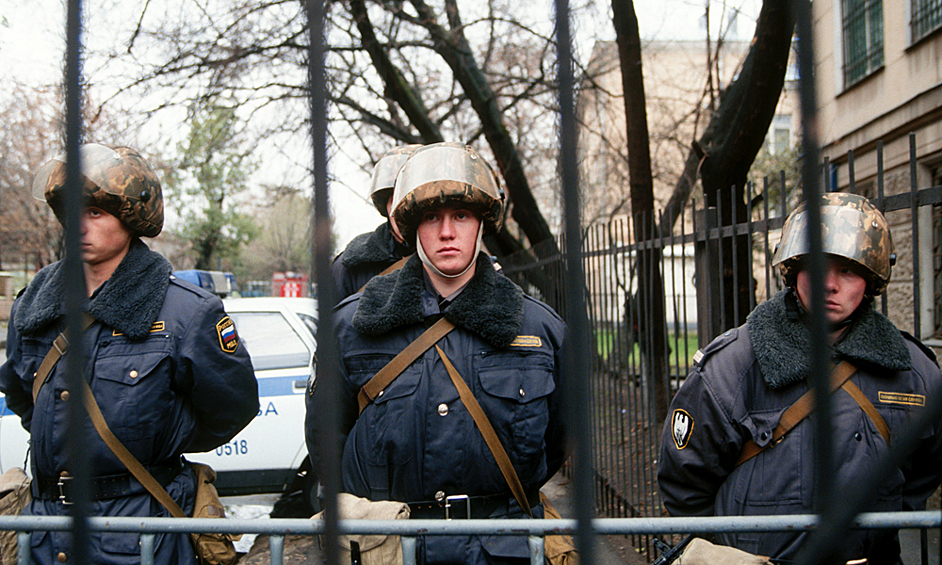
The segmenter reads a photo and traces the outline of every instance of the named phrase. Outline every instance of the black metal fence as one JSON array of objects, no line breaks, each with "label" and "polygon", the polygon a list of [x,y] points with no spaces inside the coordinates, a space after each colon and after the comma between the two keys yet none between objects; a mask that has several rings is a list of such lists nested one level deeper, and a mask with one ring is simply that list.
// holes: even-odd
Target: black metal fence
[{"label": "black metal fence", "polygon": [[[717,226],[718,210],[688,205],[671,233],[639,241],[633,238],[635,223],[653,226],[652,218],[624,218],[584,228],[581,255],[585,276],[583,288],[587,309],[592,359],[584,363],[584,378],[591,385],[593,442],[592,469],[595,481],[595,504],[600,517],[656,517],[665,515],[657,492],[656,464],[666,408],[657,404],[669,400],[691,368],[693,356],[719,333],[742,322],[748,311],[728,313],[719,303],[726,296],[725,289],[749,289],[749,309],[782,289],[782,281],[770,264],[785,218],[801,199],[800,187],[784,187],[785,198],[770,194],[768,178],[761,187],[749,186],[745,193],[749,217],[732,226]],[[918,187],[915,174],[910,172],[909,192],[885,195],[883,166],[866,196],[892,220],[894,234],[894,240],[912,240],[912,249],[895,248],[899,259],[889,293],[900,292],[916,300],[888,301],[886,291],[875,304],[901,328],[918,337],[921,333],[919,286],[923,268],[933,269],[919,264],[919,242],[918,207],[942,208],[942,186]],[[544,284],[547,277],[565,282],[564,252],[548,257],[532,250],[501,261],[504,273],[561,312],[566,306],[557,298],[565,293]],[[661,277],[664,293],[652,299],[663,301],[667,330],[660,336],[647,331],[650,314],[657,310],[650,300],[640,300],[639,286],[645,277]],[[748,245],[750,281],[737,280],[738,269],[723,269],[723,250],[738,258],[737,245]],[[655,248],[661,261],[656,272],[641,273],[637,263],[640,251]],[[663,363],[653,363],[654,339],[663,340]],[[648,537],[634,536],[635,547],[650,549]],[[851,191],[855,190],[852,155],[849,155]],[[653,374],[652,367],[666,367],[666,375]],[[917,159],[914,148],[909,155],[913,166]],[[661,385],[667,389],[663,396],[656,393]],[[655,229],[644,228],[641,233],[658,233]],[[882,164],[882,148],[878,147],[878,161]]]}]

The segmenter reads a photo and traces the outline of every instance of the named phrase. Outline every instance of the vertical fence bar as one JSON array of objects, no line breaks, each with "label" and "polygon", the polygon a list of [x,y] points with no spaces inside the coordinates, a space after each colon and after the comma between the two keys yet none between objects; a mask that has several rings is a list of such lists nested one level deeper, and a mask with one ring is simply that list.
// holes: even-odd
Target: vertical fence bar
[{"label": "vertical fence bar", "polygon": [[[824,265],[822,250],[821,215],[819,206],[820,192],[820,169],[818,140],[817,107],[814,79],[813,42],[810,4],[801,0],[793,0],[791,6],[796,15],[799,52],[799,83],[802,123],[802,152],[804,156],[802,165],[803,189],[808,212],[808,232],[809,252],[808,267],[811,284],[811,343],[810,362],[817,405],[813,417],[815,440],[815,484],[820,486],[815,495],[816,510],[824,514],[824,519],[836,511],[834,495],[835,485],[832,456],[833,441],[830,424],[831,404],[828,389],[828,353],[826,341],[827,336],[823,309],[824,299],[823,279]],[[802,551],[799,562],[828,563],[835,561],[835,555],[827,552],[811,555]]]},{"label": "vertical fence bar", "polygon": [[915,133],[909,133],[909,140],[910,195],[912,254],[913,292],[913,334],[916,338],[921,340],[921,291],[919,249],[919,225],[918,202],[919,196],[917,180],[917,162]]},{"label": "vertical fence bar", "polygon": [[[771,299],[771,280],[772,276],[771,265],[772,256],[771,254],[769,237],[770,225],[769,196],[769,180],[768,176],[763,176],[763,199],[765,223],[766,227],[764,231],[765,280],[766,284],[766,291],[765,296],[766,300]],[[784,201],[785,195],[784,186],[781,186],[781,197]]]},{"label": "vertical fence bar", "polygon": [[[681,276],[683,292],[682,297],[684,328],[684,361],[681,376],[684,378],[690,369],[689,364],[690,355],[689,348],[689,320],[687,316],[687,297],[686,288],[687,276],[686,272],[687,254],[685,214],[686,206],[682,206],[680,210],[680,215],[681,235],[680,239],[682,246],[682,250],[683,260],[681,264]],[[677,385],[680,386],[679,380]]]},{"label": "vertical fence bar", "polygon": [[[87,354],[81,318],[87,294],[80,249],[80,217],[84,205],[82,193],[81,146],[83,135],[82,106],[82,12],[83,4],[81,0],[69,0],[67,10],[65,83],[66,97],[66,171],[67,188],[65,198],[65,249],[64,272],[65,282],[64,297],[66,308],[66,334],[72,346],[64,360],[66,383],[74,398],[79,398]],[[90,459],[81,430],[87,430],[84,407],[78,402],[72,402],[68,408],[69,432],[76,435],[69,448],[67,468],[71,470],[75,479],[73,483],[75,494],[69,513],[73,518],[71,554],[67,557],[78,563],[90,563],[88,516],[90,509]]]},{"label": "vertical fence bar", "polygon": [[[877,160],[877,207],[881,213],[885,214],[886,210],[885,195],[884,164],[884,145],[882,140],[877,142],[876,154]],[[885,317],[888,313],[888,299],[887,290],[881,293],[881,312]]]},{"label": "vertical fence bar", "polygon": [[[848,163],[848,191],[853,194],[857,194],[855,177],[856,178],[854,153],[852,149],[847,151]],[[829,188],[828,192],[832,191],[837,191],[837,186],[827,188]]]},{"label": "vertical fence bar", "polygon": [[[282,534],[274,534],[269,537],[270,544],[269,548],[270,554],[270,565],[283,565],[284,557],[284,546],[285,536]],[[339,547],[338,543],[328,542],[334,545]]]},{"label": "vertical fence bar", "polygon": [[754,309],[756,304],[755,293],[755,286],[753,283],[753,274],[754,270],[753,257],[753,223],[752,194],[753,184],[751,181],[746,184],[746,220],[748,251],[747,258],[749,269],[747,270],[749,278],[746,282],[748,286],[749,306],[750,313]]},{"label": "vertical fence bar", "polygon": [[[723,207],[721,195],[718,190],[716,201],[716,222],[707,232],[708,240],[714,232],[717,241],[718,259],[718,266],[717,273],[718,277],[720,325],[717,329],[719,333],[728,329],[728,322],[726,314],[725,293],[726,286],[724,268],[724,258],[725,254],[724,245],[723,220]],[[716,335],[710,335],[711,340]]]},{"label": "vertical fence bar", "polygon": [[154,565],[155,535],[152,533],[148,533],[144,534],[141,534],[140,538],[141,552],[141,565]]},{"label": "vertical fence bar", "polygon": [[17,541],[17,565],[30,565],[31,561],[31,545],[30,540],[31,536],[31,532],[27,531],[20,531],[16,533]]},{"label": "vertical fence bar", "polygon": [[[329,212],[327,152],[327,96],[325,66],[325,4],[323,0],[305,0],[308,31],[308,85],[310,100],[310,127],[313,173],[313,219],[311,249],[314,260],[312,278],[317,283],[319,319],[317,330],[319,387],[325,387],[329,398],[339,397],[337,350],[332,314],[337,298],[330,272],[331,248],[331,229]],[[340,456],[338,443],[339,413],[336,403],[325,403],[325,420],[334,423],[324,429],[322,456],[324,460],[314,469],[325,488],[325,557],[328,565],[339,565],[340,560],[338,539],[337,496],[340,490]],[[282,551],[275,548],[279,545],[283,548],[283,537],[270,536],[272,564],[277,565],[276,560],[281,560]]]},{"label": "vertical fence bar", "polygon": [[560,120],[560,177],[565,203],[564,210],[566,230],[566,270],[572,283],[566,294],[566,300],[570,333],[570,347],[564,361],[564,374],[569,382],[564,384],[569,400],[568,421],[572,423],[575,467],[574,495],[577,524],[576,543],[581,556],[589,564],[594,563],[594,529],[591,522],[594,512],[591,495],[591,456],[593,449],[587,424],[590,405],[585,388],[572,381],[580,360],[588,358],[587,338],[589,334],[585,318],[584,294],[581,289],[584,276],[580,259],[580,213],[577,150],[577,128],[574,111],[573,93],[575,89],[571,56],[571,43],[568,0],[555,0]]},{"label": "vertical fence bar", "polygon": [[732,271],[731,283],[732,285],[731,293],[733,305],[733,319],[729,321],[729,327],[739,326],[739,295],[741,282],[739,279],[739,258],[738,254],[739,250],[737,230],[738,226],[736,185],[730,186],[730,194],[731,198],[730,205],[731,222],[730,223],[731,233],[730,237],[731,247]]}]

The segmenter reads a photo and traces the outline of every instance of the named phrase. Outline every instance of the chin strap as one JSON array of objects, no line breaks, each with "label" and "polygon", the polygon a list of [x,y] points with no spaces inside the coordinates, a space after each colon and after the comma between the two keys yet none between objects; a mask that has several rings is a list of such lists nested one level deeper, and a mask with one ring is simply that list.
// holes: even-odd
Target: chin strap
[{"label": "chin strap", "polygon": [[474,253],[470,262],[466,268],[460,273],[453,275],[447,275],[434,266],[428,257],[421,243],[420,239],[416,236],[416,249],[417,253],[424,265],[428,267],[434,274],[445,278],[452,279],[460,277],[468,272],[475,264],[477,257],[481,250],[483,237],[483,221],[479,225]]}]

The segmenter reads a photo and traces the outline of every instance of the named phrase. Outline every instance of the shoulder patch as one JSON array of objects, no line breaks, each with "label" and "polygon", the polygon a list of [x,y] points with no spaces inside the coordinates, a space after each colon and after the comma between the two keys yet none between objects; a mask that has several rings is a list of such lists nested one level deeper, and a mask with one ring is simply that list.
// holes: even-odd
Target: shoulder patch
[{"label": "shoulder patch", "polygon": [[232,353],[236,351],[238,347],[239,341],[235,326],[231,318],[227,315],[216,323],[215,327],[219,341],[220,346],[223,352]]},{"label": "shoulder patch", "polygon": [[539,336],[526,336],[520,335],[515,338],[509,345],[511,347],[542,347],[542,341]]},{"label": "shoulder patch", "polygon": [[672,437],[678,450],[684,449],[689,443],[694,426],[694,421],[688,412],[682,409],[675,409],[672,415],[671,422]]}]

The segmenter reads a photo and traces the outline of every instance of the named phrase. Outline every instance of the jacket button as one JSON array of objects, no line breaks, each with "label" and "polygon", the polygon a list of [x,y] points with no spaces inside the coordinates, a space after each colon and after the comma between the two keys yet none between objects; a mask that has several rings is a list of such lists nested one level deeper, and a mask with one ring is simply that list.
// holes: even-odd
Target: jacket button
[{"label": "jacket button", "polygon": [[438,502],[442,502],[445,498],[445,493],[440,490],[435,492],[434,499]]},{"label": "jacket button", "polygon": [[57,560],[62,563],[66,562],[67,560],[67,555],[63,552],[61,552],[57,554]]},{"label": "jacket button", "polygon": [[68,390],[63,390],[60,395],[60,399],[65,402],[69,400],[70,396],[70,394]]},{"label": "jacket button", "polygon": [[858,442],[862,440],[862,435],[860,432],[856,432],[854,436],[855,438]]},{"label": "jacket button", "polygon": [[518,393],[521,398],[525,397],[525,390],[522,388],[520,388],[518,392]]},{"label": "jacket button", "polygon": [[131,370],[129,374],[129,376],[133,379],[137,378],[139,374],[138,371],[134,370]]},{"label": "jacket button", "polygon": [[438,406],[437,411],[440,416],[445,416],[448,414],[449,410],[447,404],[443,403]]}]

